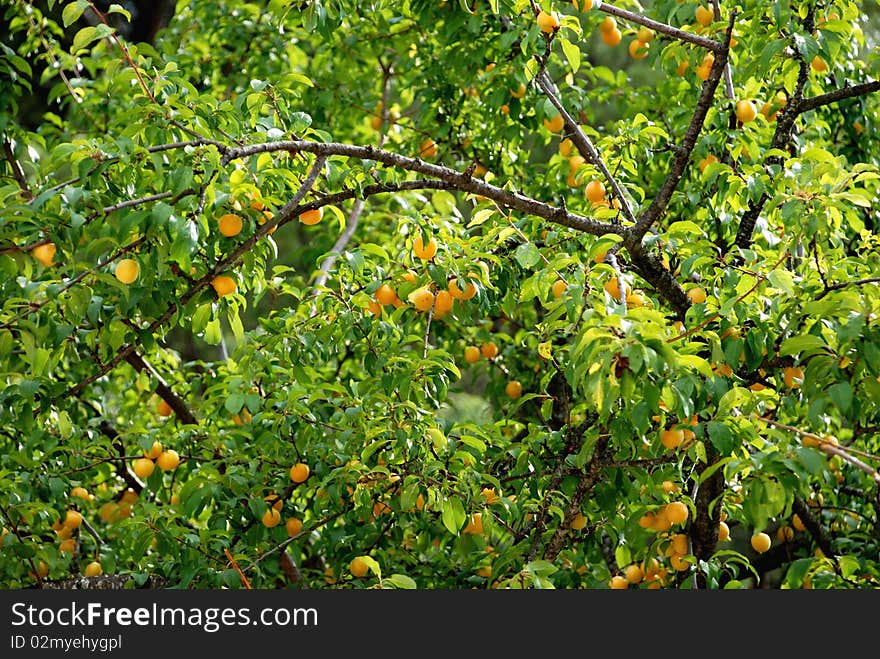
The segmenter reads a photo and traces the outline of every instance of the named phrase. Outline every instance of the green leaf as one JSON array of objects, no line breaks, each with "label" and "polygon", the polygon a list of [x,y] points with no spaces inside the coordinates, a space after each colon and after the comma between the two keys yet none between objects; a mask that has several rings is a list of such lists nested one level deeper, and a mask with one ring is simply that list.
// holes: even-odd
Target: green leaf
[{"label": "green leaf", "polygon": [[412,590],[417,589],[417,583],[411,578],[402,574],[393,574],[384,581],[385,584],[390,583],[394,587],[400,589],[410,589]]},{"label": "green leaf", "polygon": [[96,27],[88,26],[79,30],[74,37],[71,46],[71,53],[76,54],[94,40],[98,38],[98,31]]},{"label": "green leaf", "polygon": [[711,421],[706,424],[710,441],[715,448],[723,455],[730,455],[741,443],[740,439],[732,433],[730,429],[726,424],[715,421]]},{"label": "green leaf", "polygon": [[719,417],[725,417],[729,415],[730,411],[751,399],[751,392],[744,388],[740,387],[734,387],[725,393],[719,401],[717,415]]},{"label": "green leaf", "polygon": [[787,271],[778,269],[770,272],[768,278],[773,286],[781,290],[788,295],[794,295],[795,293],[794,281],[791,273]]},{"label": "green leaf", "polygon": [[205,341],[211,345],[218,345],[222,339],[222,332],[219,318],[215,318],[208,322],[205,332]]},{"label": "green leaf", "polygon": [[541,259],[540,250],[531,242],[522,244],[515,249],[514,257],[523,269],[532,269]]},{"label": "green leaf", "polygon": [[237,344],[240,345],[243,343],[245,338],[243,324],[237,307],[230,306],[227,313],[227,320]]},{"label": "green leaf", "polygon": [[800,335],[784,340],[780,347],[779,352],[781,356],[797,355],[820,348],[826,348],[826,343],[822,338],[812,335]]},{"label": "green leaf", "polygon": [[62,20],[64,27],[68,27],[73,23],[79,19],[90,3],[85,0],[76,0],[78,1],[67,4],[62,11]]},{"label": "green leaf", "polygon": [[446,529],[453,535],[457,535],[463,526],[466,518],[466,514],[461,500],[455,497],[444,499],[441,504],[441,516],[442,522]]},{"label": "green leaf", "polygon": [[565,56],[568,61],[573,73],[577,73],[580,67],[581,61],[581,53],[580,49],[577,45],[572,43],[568,39],[562,38],[557,40],[561,43],[562,50]]},{"label": "green leaf", "polygon": [[828,393],[834,403],[841,411],[844,415],[848,415],[852,407],[853,397],[853,390],[851,385],[847,382],[840,382],[828,388]]},{"label": "green leaf", "polygon": [[466,227],[470,228],[481,225],[498,213],[495,209],[482,209],[474,213],[473,217]]}]

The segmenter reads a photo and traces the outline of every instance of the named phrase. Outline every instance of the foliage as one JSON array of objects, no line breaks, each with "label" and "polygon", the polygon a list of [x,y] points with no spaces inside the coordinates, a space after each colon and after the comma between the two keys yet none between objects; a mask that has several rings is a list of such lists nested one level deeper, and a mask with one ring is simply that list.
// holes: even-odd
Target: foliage
[{"label": "foliage", "polygon": [[[536,20],[538,5],[522,0],[439,2],[181,2],[154,44],[126,42],[112,21],[127,19],[125,6],[7,0],[2,51],[0,222],[0,516],[0,584],[16,589],[71,575],[98,559],[105,574],[157,575],[178,588],[242,587],[240,569],[257,588],[605,588],[630,565],[631,588],[875,588],[880,582],[877,460],[880,453],[880,252],[877,18],[850,0],[721,3],[720,19],[701,27],[693,3],[672,0],[579,10],[577,3],[540,2],[561,24],[545,33]],[[134,460],[176,450],[179,466],[153,469],[135,473]],[[603,44],[600,24],[613,15],[624,38],[618,47]],[[217,219],[231,213],[243,218],[241,233],[220,234]],[[745,124],[735,116],[739,100],[752,100],[759,112]],[[759,555],[748,540],[758,531],[770,534],[773,547]],[[132,284],[114,270],[125,257],[140,266]],[[626,54],[636,36],[652,37],[642,60]],[[437,254],[419,259],[413,243],[434,237]],[[586,198],[593,179],[605,185],[598,203]],[[696,73],[708,51],[716,53],[703,81]],[[83,513],[81,527],[63,524],[69,509]],[[232,278],[234,292],[212,285],[218,275]],[[309,466],[307,478],[291,480],[297,462]],[[376,302],[377,290],[387,283],[395,296]],[[364,576],[349,570],[363,556]],[[722,520],[732,537],[718,540]]]}]

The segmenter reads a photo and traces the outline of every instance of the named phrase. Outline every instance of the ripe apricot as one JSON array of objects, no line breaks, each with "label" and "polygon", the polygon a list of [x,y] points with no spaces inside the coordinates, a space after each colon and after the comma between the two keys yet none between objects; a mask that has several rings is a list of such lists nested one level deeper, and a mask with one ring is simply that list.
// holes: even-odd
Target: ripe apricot
[{"label": "ripe apricot", "polygon": [[43,245],[39,245],[31,250],[32,256],[40,262],[43,266],[48,267],[54,265],[54,257],[57,251],[57,247],[52,241]]},{"label": "ripe apricot", "polygon": [[605,45],[612,46],[616,46],[621,42],[622,38],[622,34],[620,30],[615,27],[614,29],[607,31],[603,31],[601,34],[601,39]]},{"label": "ripe apricot", "polygon": [[614,276],[606,281],[603,287],[606,292],[613,298],[618,301],[621,299],[620,288],[618,277]]},{"label": "ripe apricot", "polygon": [[243,227],[243,220],[239,215],[232,213],[228,213],[221,216],[217,221],[219,230],[221,234],[227,237],[233,237],[239,234]]},{"label": "ripe apricot", "polygon": [[643,580],[644,576],[644,571],[640,565],[633,563],[624,568],[624,576],[629,584],[637,584]]},{"label": "ripe apricot", "polygon": [[303,523],[300,519],[293,517],[286,519],[285,526],[289,537],[293,537],[299,534],[303,527]]},{"label": "ripe apricot", "polygon": [[710,75],[712,67],[714,64],[714,53],[707,53],[701,63],[696,69],[697,75],[701,80],[706,81]]},{"label": "ripe apricot", "polygon": [[587,184],[585,188],[585,194],[588,200],[594,203],[600,202],[604,200],[606,195],[606,190],[604,185],[601,181],[594,179]]},{"label": "ripe apricot", "polygon": [[180,458],[177,452],[171,448],[167,450],[164,450],[156,460],[156,464],[164,471],[173,471],[179,464]]},{"label": "ripe apricot", "polygon": [[689,512],[688,508],[684,503],[676,501],[677,502],[672,502],[666,505],[665,510],[667,517],[672,524],[682,524],[687,520]]},{"label": "ripe apricot", "polygon": [[720,521],[718,529],[718,541],[721,542],[728,540],[730,536],[730,530],[728,525],[724,521]]},{"label": "ripe apricot", "polygon": [[756,118],[758,111],[755,103],[750,100],[746,100],[745,99],[737,102],[735,113],[738,120],[743,124],[751,122]]},{"label": "ripe apricot", "polygon": [[687,290],[687,296],[693,304],[699,304],[706,301],[707,297],[706,291],[701,287],[697,287]]},{"label": "ripe apricot", "polygon": [[157,412],[160,416],[165,417],[170,416],[173,412],[173,410],[169,404],[165,400],[160,398],[157,404]]},{"label": "ripe apricot", "polygon": [[499,348],[494,342],[490,341],[483,344],[480,349],[481,353],[484,357],[488,359],[492,359],[499,354]]},{"label": "ripe apricot", "polygon": [[315,225],[321,221],[323,214],[323,207],[320,208],[307,210],[300,214],[299,217],[300,222],[308,226],[312,226]]},{"label": "ripe apricot", "polygon": [[544,127],[549,131],[553,133],[557,133],[562,131],[564,127],[564,119],[561,114],[557,114],[552,117],[544,118],[543,123]]},{"label": "ripe apricot", "polygon": [[475,346],[466,346],[464,353],[464,357],[467,363],[472,364],[476,363],[480,359],[481,353],[479,348]]},{"label": "ripe apricot", "polygon": [[637,39],[642,42],[646,44],[650,43],[655,38],[655,33],[650,29],[643,26],[638,29],[637,35]]},{"label": "ripe apricot", "polygon": [[413,247],[414,255],[418,258],[424,260],[430,260],[435,256],[438,248],[438,245],[434,237],[430,237],[428,243],[424,244],[421,234],[417,234],[414,240]]},{"label": "ripe apricot", "polygon": [[386,305],[393,304],[398,298],[394,289],[387,284],[382,284],[374,293],[374,298],[379,304]]},{"label": "ripe apricot", "polygon": [[100,562],[97,561],[93,561],[86,565],[84,571],[84,576],[89,577],[99,576],[103,574],[103,569]]},{"label": "ripe apricot", "polygon": [[438,147],[432,138],[427,138],[421,142],[419,149],[419,155],[423,158],[432,159],[436,157],[438,153]]},{"label": "ripe apricot", "polygon": [[233,278],[223,275],[218,275],[213,278],[211,284],[218,296],[221,297],[233,293],[237,290],[237,284]]},{"label": "ripe apricot", "polygon": [[661,432],[661,442],[666,449],[673,450],[679,447],[684,440],[684,434],[683,430],[673,428],[669,428]]},{"label": "ripe apricot", "polygon": [[803,381],[804,376],[804,372],[802,368],[798,366],[792,366],[783,368],[783,380],[788,387],[794,389],[800,387]]},{"label": "ripe apricot", "polygon": [[449,292],[453,298],[463,300],[470,300],[476,295],[477,291],[476,287],[472,282],[468,282],[465,286],[463,290],[458,287],[458,278],[453,278],[449,280],[447,287]]},{"label": "ripe apricot", "polygon": [[556,13],[552,11],[550,12],[546,12],[542,10],[539,13],[536,19],[538,25],[542,32],[547,33],[554,33],[560,26],[560,22]]},{"label": "ripe apricot", "polygon": [[280,512],[273,507],[269,507],[263,515],[261,519],[262,524],[268,528],[272,528],[276,526],[280,523],[281,517]]},{"label": "ripe apricot", "polygon": [[435,296],[429,287],[425,286],[414,290],[409,294],[408,299],[414,306],[417,310],[425,312],[431,309],[434,305]]},{"label": "ripe apricot", "polygon": [[765,553],[771,546],[772,542],[770,536],[763,532],[752,535],[750,541],[751,545],[754,550],[759,553]]},{"label": "ripe apricot", "polygon": [[719,159],[713,154],[709,154],[701,160],[699,164],[700,171],[703,172],[708,165],[719,162]]},{"label": "ripe apricot", "polygon": [[133,461],[133,471],[139,478],[144,479],[148,478],[153,472],[155,468],[155,464],[151,458],[139,458]]},{"label": "ripe apricot", "polygon": [[469,520],[462,533],[479,535],[483,534],[484,528],[483,530],[482,513],[474,513]]},{"label": "ripe apricot", "polygon": [[436,294],[434,302],[434,314],[438,319],[443,317],[452,310],[454,303],[454,298],[448,290],[439,290]]},{"label": "ripe apricot", "polygon": [[561,298],[567,289],[567,285],[565,281],[561,279],[559,279],[554,282],[551,289],[553,296],[557,299]]},{"label": "ripe apricot", "polygon": [[612,16],[606,16],[599,24],[598,28],[601,33],[609,32],[617,28],[616,19]]},{"label": "ripe apricot", "polygon": [[352,575],[357,578],[362,578],[366,576],[369,570],[369,566],[365,560],[360,557],[356,557],[349,563],[349,570]]},{"label": "ripe apricot", "polygon": [[638,60],[643,59],[648,56],[648,44],[638,39],[635,39],[629,42],[628,50],[631,57]]},{"label": "ripe apricot", "polygon": [[505,393],[512,399],[516,399],[520,397],[522,393],[523,388],[521,383],[517,380],[511,380],[505,387]]},{"label": "ripe apricot", "polygon": [[697,6],[695,13],[695,17],[698,23],[704,27],[709,25],[714,22],[714,13],[710,8],[703,6]]},{"label": "ripe apricot", "polygon": [[628,589],[629,583],[627,579],[623,576],[619,575],[614,575],[611,579],[608,586],[612,589]]},{"label": "ripe apricot", "polygon": [[119,261],[115,267],[114,274],[119,281],[125,284],[131,284],[139,277],[139,264],[135,260],[128,258]]},{"label": "ripe apricot", "polygon": [[76,529],[82,524],[83,520],[82,514],[77,511],[73,510],[67,510],[64,521],[62,526],[72,529]]},{"label": "ripe apricot", "polygon": [[289,474],[291,480],[296,483],[302,483],[308,479],[310,472],[309,466],[300,462],[291,467]]}]

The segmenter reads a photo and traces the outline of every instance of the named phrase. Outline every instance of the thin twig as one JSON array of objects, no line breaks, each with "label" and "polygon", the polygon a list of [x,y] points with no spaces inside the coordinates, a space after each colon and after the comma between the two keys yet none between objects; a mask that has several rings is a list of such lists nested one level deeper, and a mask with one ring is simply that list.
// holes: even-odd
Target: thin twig
[{"label": "thin twig", "polygon": [[42,301],[29,304],[27,310],[15,316],[11,319],[0,325],[0,329],[7,329],[19,321],[34,313],[52,301],[57,300],[60,294],[68,290],[80,282],[87,276],[94,273],[142,244],[146,241],[146,237],[142,236],[118,250],[109,257],[98,263],[95,267],[86,269],[78,275],[70,280],[63,286],[55,292],[53,296]]},{"label": "thin twig", "polygon": [[252,590],[252,586],[244,573],[239,566],[237,562],[232,555],[228,548],[224,547],[224,552],[227,558],[232,566],[238,573],[245,589]]},{"label": "thin twig", "polygon": [[20,163],[15,156],[12,143],[9,139],[4,136],[3,141],[3,146],[4,154],[11,167],[13,176],[22,192],[28,200],[33,199],[34,196],[29,187],[25,173]]},{"label": "thin twig", "polygon": [[[683,339],[699,331],[721,316],[721,312],[715,312],[698,325],[691,329],[676,336],[667,339],[667,343],[672,343]],[[758,286],[769,278],[769,273],[766,275],[758,275],[755,284],[737,298],[736,303],[739,303],[756,290]],[[788,250],[786,249],[776,263],[771,267],[770,272],[774,271],[788,256]]]},{"label": "thin twig", "polygon": [[612,197],[620,202],[622,212],[629,222],[636,224],[636,219],[628,201],[624,195],[623,190],[603,160],[596,147],[563,105],[546,71],[542,69],[535,78],[538,85],[563,118],[567,135],[583,157],[596,167],[608,182],[612,192]]},{"label": "thin twig", "polygon": [[880,283],[880,277],[870,277],[851,281],[839,282],[834,284],[826,285],[825,289],[820,294],[816,296],[816,300],[821,299],[831,292],[845,288],[849,286],[856,286],[874,283]]}]

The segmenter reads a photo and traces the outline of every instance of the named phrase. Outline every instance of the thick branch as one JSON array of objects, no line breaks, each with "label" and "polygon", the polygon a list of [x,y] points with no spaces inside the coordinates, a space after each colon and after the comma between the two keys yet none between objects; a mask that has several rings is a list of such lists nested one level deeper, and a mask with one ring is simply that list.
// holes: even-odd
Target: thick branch
[{"label": "thick branch", "polygon": [[[795,127],[796,120],[802,112],[801,107],[804,101],[803,96],[803,91],[809,79],[809,65],[801,58],[799,64],[799,71],[795,88],[784,107],[780,110],[777,116],[776,127],[769,149],[773,152],[783,150],[791,141]],[[765,193],[756,201],[750,202],[749,207],[740,221],[734,242],[735,246],[741,249],[748,249],[751,244],[752,237],[757,220],[770,197]],[[764,167],[781,166],[784,161],[780,155],[774,153],[764,159]]]},{"label": "thick branch", "polygon": [[609,435],[601,435],[596,444],[593,455],[576,487],[565,513],[564,519],[557,528],[546,548],[544,554],[544,559],[553,562],[564,547],[566,538],[568,534],[572,520],[581,512],[581,505],[584,498],[596,484],[599,481],[604,464],[608,456],[606,456],[609,439]]},{"label": "thick branch", "polygon": [[642,250],[640,245],[633,247],[628,247],[632,267],[639,275],[653,286],[661,297],[669,303],[678,318],[683,320],[691,303],[685,291],[675,277],[663,264],[657,257]]},{"label": "thick branch", "polygon": [[632,229],[632,241],[641,241],[654,222],[658,220],[665,210],[675,190],[683,175],[702,128],[728,60],[729,44],[737,11],[732,11],[722,49],[716,55],[708,78],[704,83],[697,105],[679,148],[676,152],[667,177],[648,208]]},{"label": "thick branch", "polygon": [[817,108],[823,106],[835,103],[841,100],[880,91],[880,80],[875,80],[852,86],[848,86],[823,94],[804,99],[798,107],[799,113],[803,113]]},{"label": "thick branch", "polygon": [[833,558],[836,554],[831,543],[831,540],[804,500],[796,495],[792,505],[792,512],[798,515],[807,530],[819,546],[826,557]]},{"label": "thick branch", "polygon": [[322,143],[301,140],[263,143],[228,150],[226,162],[262,153],[285,150],[291,153],[304,152],[328,156],[342,156],[381,163],[385,165],[419,173],[451,184],[450,188],[486,197],[515,210],[540,217],[552,222],[594,235],[621,234],[623,229],[616,225],[591,219],[514,192],[508,191],[456,170],[369,146],[360,146],[337,143]]},{"label": "thick branch", "polygon": [[[700,561],[708,561],[714,552],[717,543],[721,509],[720,500],[724,490],[724,482],[723,469],[717,468],[699,484],[694,501],[696,510],[689,534],[692,542],[692,554]],[[711,444],[707,443],[707,463],[699,463],[698,470],[700,477],[707,470],[714,467],[720,458],[717,452]],[[706,588],[705,577],[701,572],[697,574],[697,585],[701,588]]]},{"label": "thick branch", "polygon": [[173,410],[182,423],[192,425],[197,425],[197,420],[187,405],[167,384],[158,372],[154,369],[136,352],[133,351],[124,358],[137,372],[146,372],[157,381],[156,392]]}]

